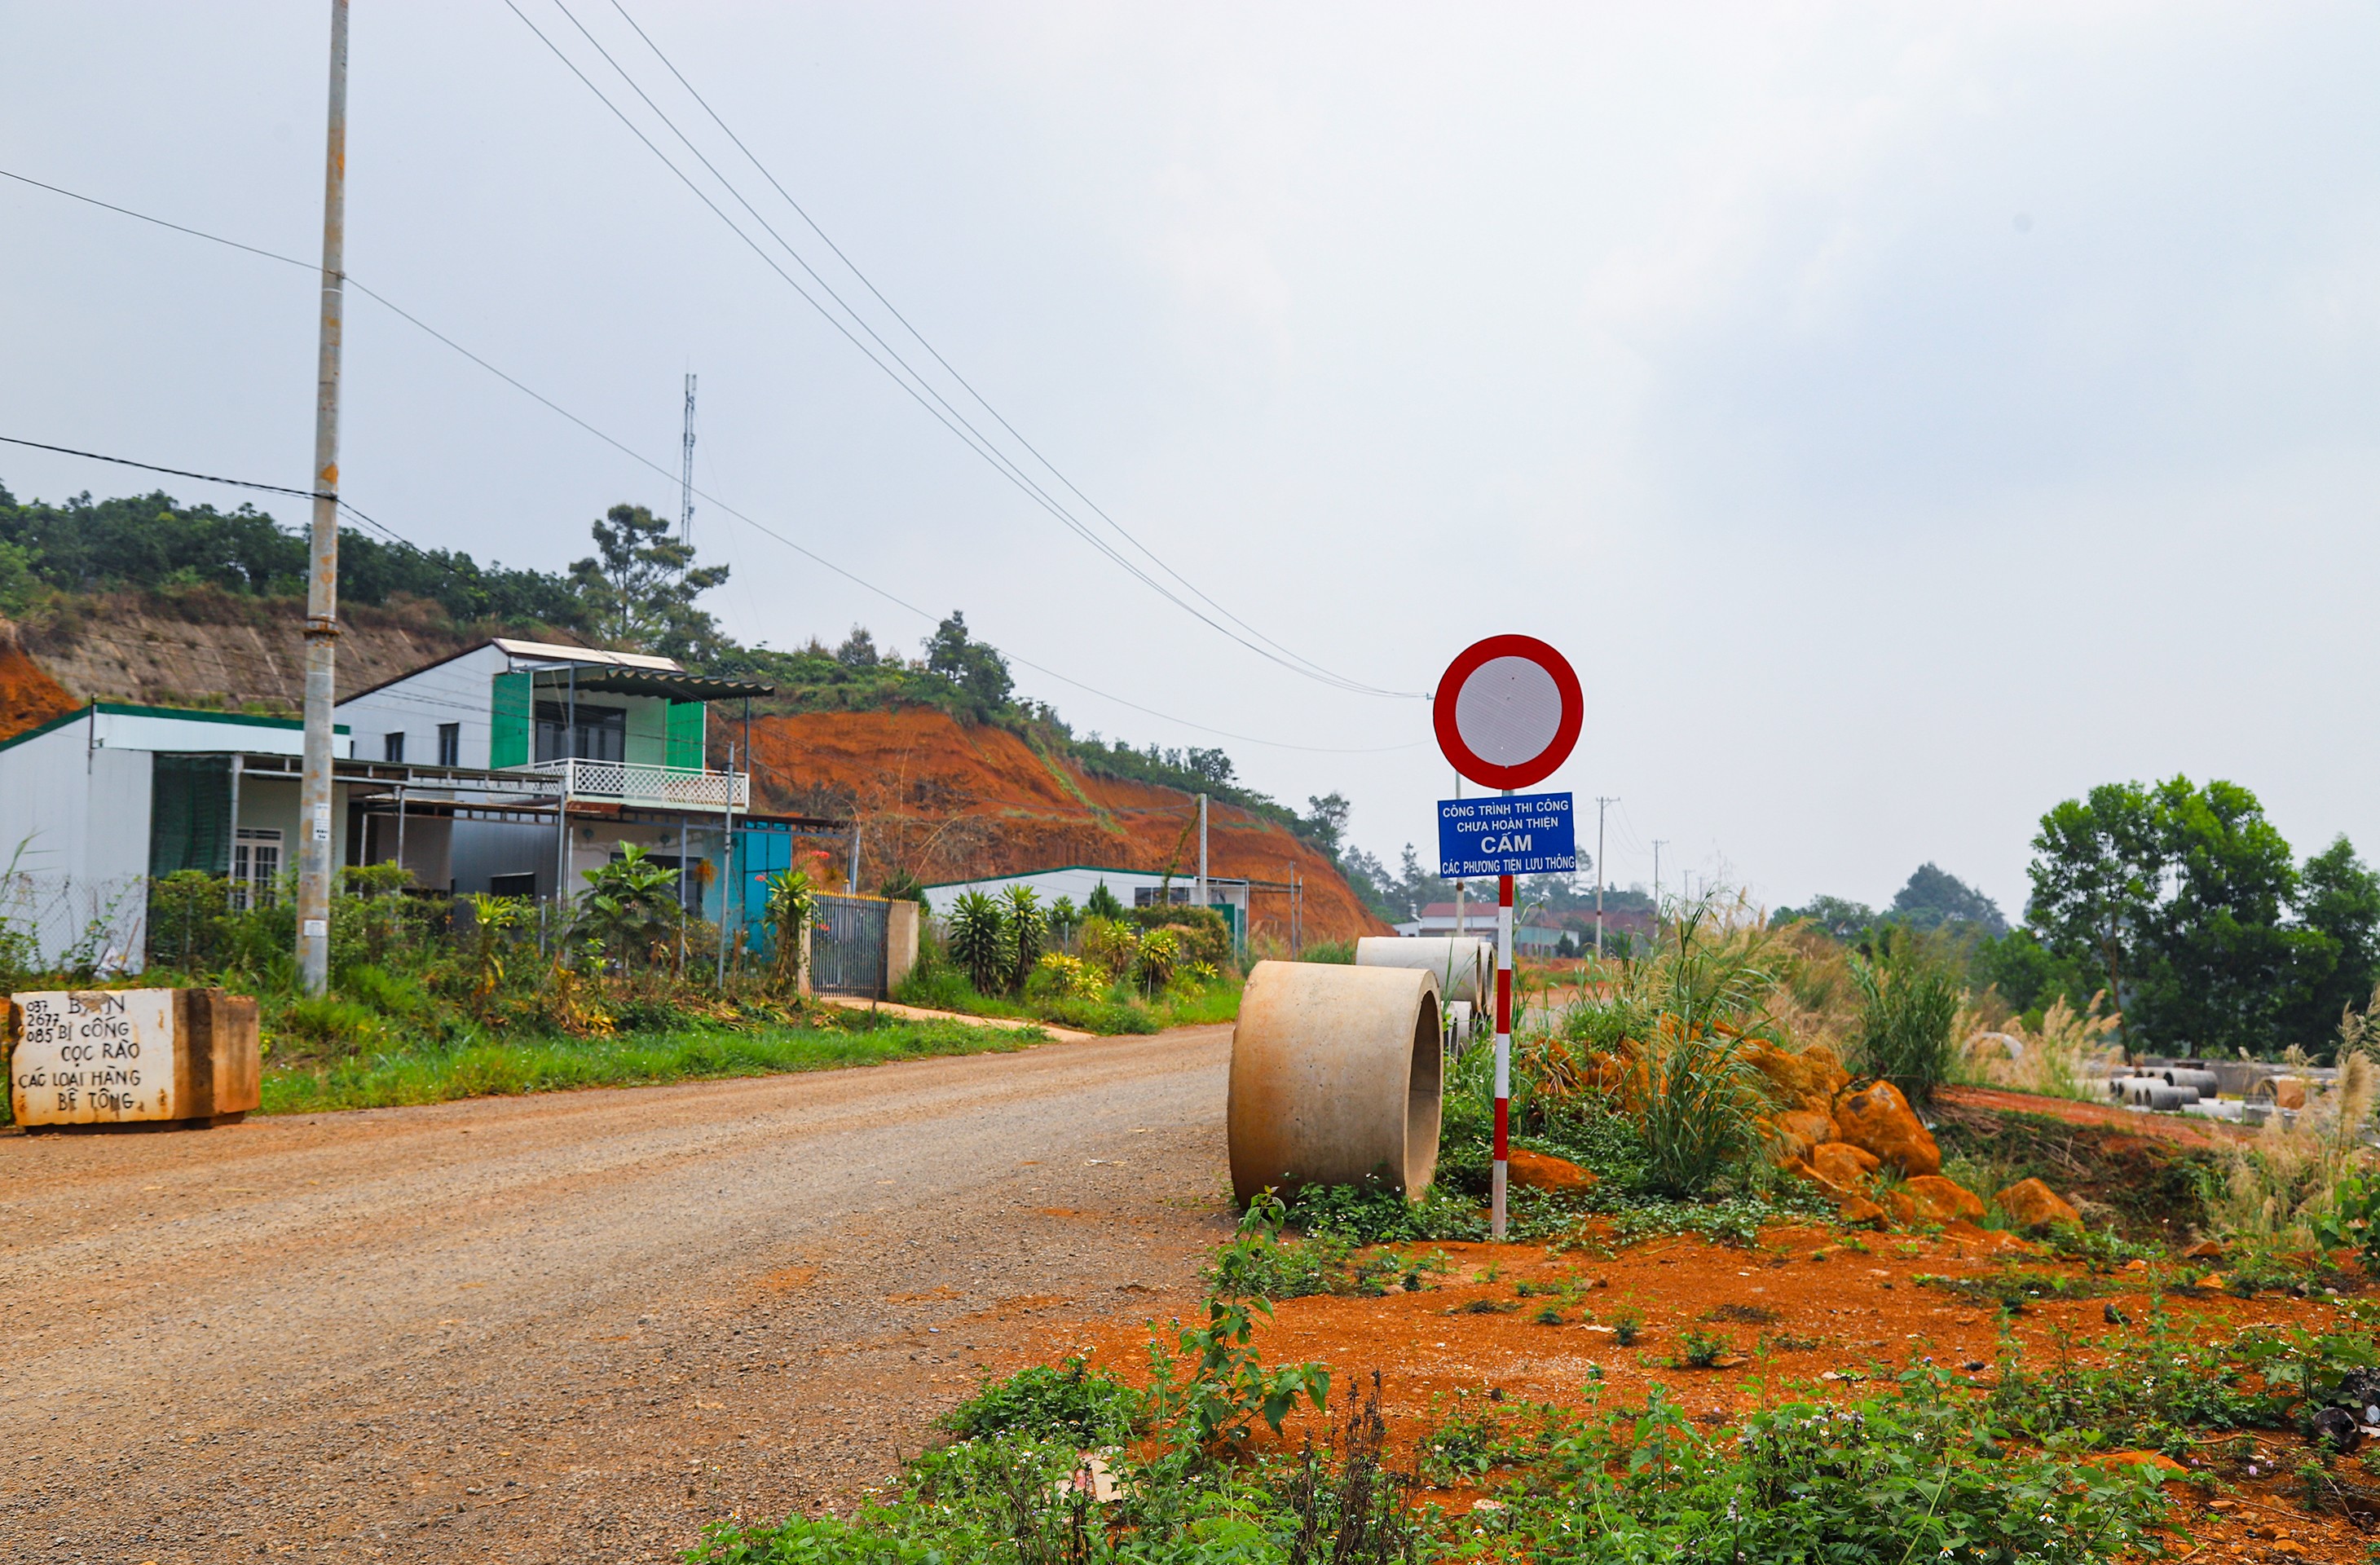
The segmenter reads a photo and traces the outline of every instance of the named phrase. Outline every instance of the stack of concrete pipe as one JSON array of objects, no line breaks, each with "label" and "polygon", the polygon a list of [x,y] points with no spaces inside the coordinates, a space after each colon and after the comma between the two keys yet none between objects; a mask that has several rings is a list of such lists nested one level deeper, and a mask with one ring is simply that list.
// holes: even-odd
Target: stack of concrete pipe
[{"label": "stack of concrete pipe", "polygon": [[[1235,1193],[1243,1204],[1269,1186],[1285,1196],[1304,1185],[1384,1183],[1412,1197],[1426,1190],[1434,1176],[1442,1107],[1440,991],[1437,972],[1425,967],[1269,962],[1257,963],[1245,985],[1233,1037],[1227,1112],[1229,1159]],[[1387,943],[1415,946],[1439,942],[1401,940]]]},{"label": "stack of concrete pipe", "polygon": [[2119,1101],[2160,1111],[2175,1111],[2204,1099],[2216,1099],[2219,1095],[2219,1081],[2214,1072],[2193,1067],[2167,1065],[2121,1068],[2107,1078],[2109,1094]]},{"label": "stack of concrete pipe", "polygon": [[1463,936],[1443,938],[1363,937],[1356,941],[1355,965],[1427,970],[1436,976],[1442,1002],[1463,1001],[1480,1009],[1492,1001],[1495,964],[1493,940]]}]

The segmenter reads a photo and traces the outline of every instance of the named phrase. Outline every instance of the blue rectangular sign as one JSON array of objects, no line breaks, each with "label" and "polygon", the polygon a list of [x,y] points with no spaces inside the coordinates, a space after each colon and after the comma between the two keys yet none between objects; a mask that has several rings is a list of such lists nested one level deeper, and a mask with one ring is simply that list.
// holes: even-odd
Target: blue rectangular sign
[{"label": "blue rectangular sign", "polygon": [[1449,880],[1577,871],[1572,794],[1564,792],[1506,796],[1491,795],[1439,802],[1439,876]]}]

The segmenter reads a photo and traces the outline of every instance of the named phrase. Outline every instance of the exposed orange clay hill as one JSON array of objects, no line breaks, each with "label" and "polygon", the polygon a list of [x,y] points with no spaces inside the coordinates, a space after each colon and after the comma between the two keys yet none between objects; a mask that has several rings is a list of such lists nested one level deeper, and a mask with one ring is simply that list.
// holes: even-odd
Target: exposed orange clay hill
[{"label": "exposed orange clay hill", "polygon": [[0,619],[0,739],[23,732],[76,710],[81,703],[23,648],[15,625]]},{"label": "exposed orange clay hill", "polygon": [[[1042,751],[1005,728],[964,724],[936,709],[905,709],[892,711],[828,712],[756,718],[751,736],[759,809],[856,818],[861,826],[861,885],[874,885],[901,869],[929,884],[1075,865],[1196,874],[1196,796],[1151,784],[1091,776],[1065,757]],[[1209,807],[1209,873],[1252,881],[1251,938],[1288,943],[1292,869],[1302,885],[1300,924],[1306,943],[1392,932],[1365,908],[1326,857],[1289,831],[1238,808],[1218,803]]]}]

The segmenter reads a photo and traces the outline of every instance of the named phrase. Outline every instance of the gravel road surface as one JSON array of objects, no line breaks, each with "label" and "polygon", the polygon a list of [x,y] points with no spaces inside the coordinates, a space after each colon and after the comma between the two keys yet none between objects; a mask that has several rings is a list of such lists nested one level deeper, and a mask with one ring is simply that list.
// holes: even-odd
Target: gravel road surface
[{"label": "gravel road surface", "polygon": [[931,1419],[994,1372],[1063,1352],[1075,1321],[1177,1308],[1207,1248],[1227,1232],[1222,1123],[1228,1027],[792,1076],[266,1120],[201,1133],[0,1137],[0,1558],[203,1563],[260,1556],[335,1559],[666,1560],[710,1521],[843,1508],[929,1438]]}]

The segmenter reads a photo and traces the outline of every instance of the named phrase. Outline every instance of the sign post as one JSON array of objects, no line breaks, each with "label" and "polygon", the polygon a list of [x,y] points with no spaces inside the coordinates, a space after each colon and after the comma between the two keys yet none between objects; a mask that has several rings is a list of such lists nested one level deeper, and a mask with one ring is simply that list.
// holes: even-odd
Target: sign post
[{"label": "sign post", "polygon": [[1441,878],[1496,874],[1499,887],[1490,1237],[1500,1242],[1506,1236],[1514,889],[1516,875],[1576,870],[1572,797],[1567,793],[1515,796],[1513,791],[1546,780],[1569,758],[1584,723],[1583,690],[1575,673],[1559,651],[1535,637],[1509,635],[1487,638],[1467,649],[1449,666],[1435,693],[1434,725],[1441,750],[1461,776],[1502,792],[1498,798],[1441,801],[1439,813]]}]

